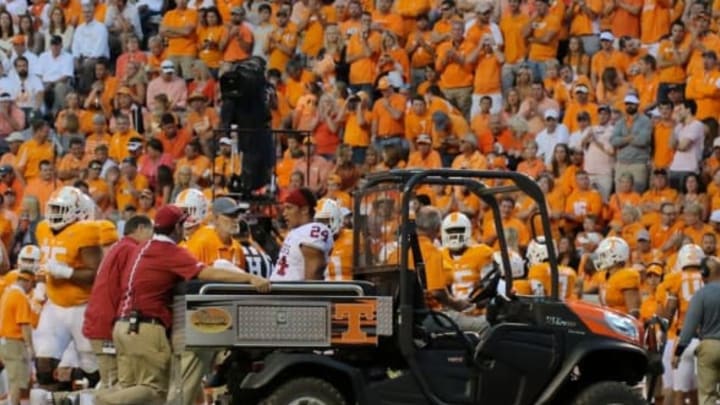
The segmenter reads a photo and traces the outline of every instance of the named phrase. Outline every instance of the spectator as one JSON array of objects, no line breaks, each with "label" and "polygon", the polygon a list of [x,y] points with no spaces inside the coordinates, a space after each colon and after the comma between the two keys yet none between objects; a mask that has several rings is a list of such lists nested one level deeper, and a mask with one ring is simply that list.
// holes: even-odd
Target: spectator
[{"label": "spectator", "polygon": [[221,42],[227,35],[227,29],[223,22],[221,15],[216,7],[209,7],[201,16],[197,30],[199,51],[198,52],[198,58],[206,64],[216,78],[222,59],[222,51],[220,47]]},{"label": "spectator", "polygon": [[559,114],[557,110],[553,109],[549,109],[544,112],[545,128],[537,134],[536,138],[537,146],[537,154],[548,166],[551,162],[553,157],[552,152],[557,144],[569,144],[569,134],[566,126],[558,123],[559,119]]},{"label": "spectator", "polygon": [[209,158],[201,154],[201,148],[200,143],[196,138],[187,143],[184,148],[184,156],[177,161],[177,168],[187,167],[185,166],[192,168],[192,181],[201,186],[209,184],[212,179],[212,171],[211,169],[212,163]]},{"label": "spectator", "polygon": [[45,105],[54,115],[59,112],[61,103],[71,90],[71,81],[74,77],[74,66],[72,56],[64,50],[61,36],[53,35],[49,41],[48,50],[41,54],[38,60],[40,67],[40,78],[44,86],[44,99]]},{"label": "spectator", "polygon": [[105,14],[104,24],[108,27],[109,39],[109,45],[111,53],[116,56],[122,52],[122,46],[132,34],[139,40],[142,40],[143,34],[139,13],[135,4],[126,2],[128,0],[117,0],[108,4]]},{"label": "spectator", "polygon": [[187,94],[191,95],[199,93],[203,95],[206,99],[206,103],[209,105],[214,106],[218,98],[219,94],[218,84],[211,74],[208,68],[203,61],[197,60],[192,64],[192,75],[193,79],[187,87]]},{"label": "spectator", "polygon": [[669,167],[669,178],[670,186],[679,191],[681,184],[688,175],[699,172],[699,165],[702,158],[705,129],[704,125],[699,121],[695,117],[697,110],[697,105],[694,100],[687,100],[682,103],[675,106],[674,111],[674,117],[677,124],[670,140],[670,144],[674,151],[673,158]]},{"label": "spectator", "polygon": [[62,183],[57,181],[54,167],[51,161],[43,160],[38,163],[38,169],[39,175],[28,179],[26,188],[24,190],[25,195],[37,198],[40,205],[40,212],[43,213],[46,207],[46,204],[53,192],[58,188],[62,186]]},{"label": "spectator", "polygon": [[[184,109],[186,106],[187,90],[185,80],[176,74],[174,61],[168,59],[162,62],[161,67],[162,75],[149,82],[146,98],[147,107],[152,111],[156,105],[155,97],[160,94],[166,94],[169,100],[171,109]],[[186,66],[186,77],[190,79],[192,74],[190,68],[192,63],[188,62]]]},{"label": "spectator", "polygon": [[32,54],[39,55],[45,50],[45,39],[42,33],[37,31],[35,22],[33,21],[34,17],[26,12],[19,16],[17,28],[18,28],[17,34],[24,36],[26,43],[26,47]]},{"label": "spectator", "polygon": [[553,59],[556,52],[561,26],[561,22],[555,14],[549,13],[549,2],[546,0],[541,0],[536,5],[536,14],[531,23],[525,26],[522,31],[529,45],[528,58],[528,62],[531,66],[532,72],[534,78],[543,78],[545,75],[545,64],[548,60]]},{"label": "spectator", "polygon": [[183,128],[180,128],[176,118],[171,113],[167,113],[162,116],[162,130],[156,138],[161,141],[166,152],[175,159],[180,159],[183,155],[185,150],[185,146],[191,141],[191,134]]},{"label": "spectator", "polygon": [[74,29],[73,25],[68,23],[64,12],[61,7],[53,6],[49,13],[49,20],[46,33],[45,34],[45,51],[47,52],[51,47],[51,41],[55,36],[59,36],[61,38],[62,50],[64,52],[71,53],[72,49]]},{"label": "spectator", "polygon": [[13,50],[10,56],[10,61],[16,69],[15,62],[18,58],[23,57],[26,61],[29,74],[37,75],[39,66],[37,59],[37,55],[27,49],[27,41],[24,35],[16,34],[12,40]]},{"label": "spectator", "polygon": [[36,119],[31,123],[32,134],[32,138],[24,142],[19,149],[16,168],[25,181],[29,181],[40,174],[40,163],[43,161],[54,162],[55,156],[53,145],[48,139],[49,133],[49,126],[43,119]]},{"label": "spectator", "polygon": [[13,97],[7,92],[3,91],[0,95],[0,138],[5,139],[12,132],[22,130],[25,126],[25,113],[15,105]]},{"label": "spectator", "polygon": [[610,142],[616,149],[617,162],[615,168],[615,183],[621,174],[628,173],[632,175],[635,181],[634,189],[641,194],[647,189],[648,173],[648,164],[650,160],[651,134],[651,127],[650,120],[644,115],[638,111],[639,99],[634,94],[627,94],[624,99],[627,117],[618,121],[613,132]]},{"label": "spectator", "polygon": [[[164,37],[168,44],[166,54],[165,55],[172,64],[174,73],[175,66],[179,67],[182,77],[187,79],[191,78],[191,65],[197,53],[196,45],[196,29],[198,21],[198,15],[196,10],[187,8],[187,0],[178,0],[176,3],[176,8],[168,11],[164,14],[160,28],[160,34]],[[164,75],[168,65],[162,65]],[[148,99],[152,100],[149,94]]]},{"label": "spectator", "polygon": [[[24,56],[17,57],[13,64],[15,69],[13,74],[10,75],[7,90],[14,99],[16,105],[24,111],[27,116],[35,111],[39,111],[43,105],[44,91],[44,86],[38,75],[32,73],[29,69],[28,59]],[[34,72],[37,73],[41,72],[40,65],[36,59]]]},{"label": "spectator", "polygon": [[95,65],[98,59],[103,57],[108,58],[110,55],[108,41],[108,32],[106,26],[94,19],[94,7],[92,3],[85,3],[82,8],[83,23],[78,25],[73,36],[72,49],[72,54],[75,60],[75,70],[78,74],[78,89],[82,94],[87,94],[91,88],[96,70]]},{"label": "spectator", "polygon": [[246,10],[240,6],[234,6],[231,10],[230,28],[228,30],[228,34],[224,42],[221,42],[221,49],[223,49],[223,62],[228,62],[230,63],[240,61],[249,57],[252,53],[254,38],[249,24],[245,20]]},{"label": "spectator", "polygon": [[440,86],[447,99],[457,107],[465,117],[471,117],[473,74],[472,68],[477,60],[481,48],[477,48],[475,44],[465,38],[464,33],[464,26],[462,21],[452,21],[451,40],[441,44],[437,49],[436,69],[440,75]]}]

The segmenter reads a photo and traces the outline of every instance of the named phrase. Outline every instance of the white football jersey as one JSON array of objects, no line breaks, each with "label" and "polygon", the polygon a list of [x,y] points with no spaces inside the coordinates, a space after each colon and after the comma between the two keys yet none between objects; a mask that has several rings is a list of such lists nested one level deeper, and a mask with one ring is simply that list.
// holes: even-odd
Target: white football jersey
[{"label": "white football jersey", "polygon": [[288,233],[281,247],[275,267],[270,279],[273,281],[301,281],[305,279],[305,268],[304,257],[301,250],[301,246],[309,246],[317,249],[324,253],[326,263],[328,258],[329,253],[332,249],[334,241],[333,236],[329,228],[324,224],[316,222],[312,222],[293,229]]}]

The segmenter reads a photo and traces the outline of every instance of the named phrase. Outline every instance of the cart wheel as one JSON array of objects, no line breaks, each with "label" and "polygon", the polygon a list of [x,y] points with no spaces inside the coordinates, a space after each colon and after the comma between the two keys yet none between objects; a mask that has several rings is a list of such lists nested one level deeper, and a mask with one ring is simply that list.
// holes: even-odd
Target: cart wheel
[{"label": "cart wheel", "polygon": [[271,395],[261,402],[262,405],[345,405],[346,403],[341,393],[332,385],[326,381],[318,378],[297,378],[284,383],[275,390]]}]

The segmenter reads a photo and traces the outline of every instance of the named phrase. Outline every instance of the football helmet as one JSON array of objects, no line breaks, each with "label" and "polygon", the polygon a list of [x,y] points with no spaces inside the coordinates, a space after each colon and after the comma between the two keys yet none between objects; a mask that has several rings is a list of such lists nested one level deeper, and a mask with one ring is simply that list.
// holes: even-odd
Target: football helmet
[{"label": "football helmet", "polygon": [[77,213],[77,219],[81,221],[82,220],[95,220],[95,215],[97,207],[93,199],[89,195],[82,193],[80,202]]},{"label": "football helmet", "polygon": [[27,245],[22,247],[18,255],[18,269],[21,271],[36,273],[39,267],[41,252],[38,246],[32,245]]},{"label": "football helmet", "polygon": [[472,225],[470,220],[465,214],[458,212],[454,212],[447,215],[442,222],[441,227],[441,238],[442,246],[452,250],[459,250],[469,245],[471,240]]},{"label": "football helmet", "polygon": [[701,247],[695,244],[687,244],[682,246],[678,252],[677,257],[677,268],[682,269],[689,267],[693,267],[700,268],[702,260],[705,256],[705,254]]},{"label": "football helmet", "polygon": [[337,202],[328,198],[323,198],[318,201],[315,211],[314,220],[321,222],[326,223],[334,235],[338,234],[342,228],[343,221],[342,212]]},{"label": "football helmet", "polygon": [[77,188],[69,186],[64,186],[52,194],[49,199],[46,206],[46,215],[50,228],[54,230],[59,230],[77,221],[79,212],[84,194]]},{"label": "football helmet", "polygon": [[201,224],[205,219],[208,213],[209,205],[208,201],[204,194],[199,190],[190,188],[180,192],[175,199],[175,205],[187,212],[188,216],[184,223],[184,228],[191,228]]},{"label": "football helmet", "polygon": [[630,247],[624,239],[617,237],[608,237],[600,242],[595,252],[595,256],[594,263],[597,270],[606,270],[618,264],[627,263],[630,258]]},{"label": "football helmet", "polygon": [[[530,243],[528,245],[526,254],[528,262],[531,266],[534,265],[545,262],[549,259],[549,255],[547,247],[544,236],[540,236],[535,239],[531,239]],[[554,240],[553,242],[553,246],[556,247]]]}]

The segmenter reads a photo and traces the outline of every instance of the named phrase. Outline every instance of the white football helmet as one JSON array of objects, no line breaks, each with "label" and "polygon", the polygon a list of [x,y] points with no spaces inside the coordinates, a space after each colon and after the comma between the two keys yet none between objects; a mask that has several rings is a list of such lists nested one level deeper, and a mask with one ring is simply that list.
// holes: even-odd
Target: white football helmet
[{"label": "white football helmet", "polygon": [[441,236],[442,246],[452,250],[459,250],[465,247],[467,247],[471,240],[472,224],[468,217],[462,213],[458,212],[454,212],[447,215],[444,219],[441,226]]},{"label": "white football helmet", "polygon": [[39,267],[40,260],[41,254],[39,247],[32,245],[27,245],[22,247],[18,255],[18,269],[21,271],[36,273]]},{"label": "white football helmet", "polygon": [[184,228],[191,228],[201,224],[207,216],[209,207],[208,201],[204,194],[199,190],[190,188],[179,193],[175,199],[174,204],[187,212],[188,216],[184,223]]},{"label": "white football helmet", "polygon": [[[513,251],[509,251],[509,256],[510,268],[513,279],[523,278],[525,274],[525,270],[524,269],[525,263],[521,256],[517,253]],[[501,271],[501,276],[504,277],[505,275],[505,270],[503,265],[501,252],[498,251],[493,253],[493,260],[496,265]]]},{"label": "white football helmet", "polygon": [[[528,245],[526,253],[527,259],[530,266],[545,262],[549,259],[549,255],[547,247],[544,236],[540,236],[535,239],[532,239]],[[554,240],[553,242],[553,246],[556,247]],[[557,252],[557,249],[554,250]]]},{"label": "white football helmet", "polygon": [[682,270],[688,267],[695,267],[699,268],[701,265],[701,263],[705,256],[705,254],[701,247],[695,244],[687,244],[682,246],[678,252],[677,259],[677,268]]},{"label": "white football helmet", "polygon": [[78,212],[80,208],[83,194],[79,189],[69,186],[64,186],[52,194],[47,203],[45,215],[52,230],[59,230],[77,221],[78,219]]},{"label": "white football helmet", "polygon": [[624,239],[617,237],[608,237],[600,242],[595,252],[595,256],[594,263],[597,270],[606,270],[618,264],[627,263],[630,258],[630,247]]},{"label": "white football helmet", "polygon": [[77,213],[78,220],[89,220],[91,221],[96,219],[96,209],[97,207],[93,199],[88,195],[83,193],[82,195]]},{"label": "white football helmet", "polygon": [[337,202],[328,198],[323,198],[318,201],[315,211],[314,220],[321,222],[326,223],[334,235],[338,234],[342,228],[343,220],[342,212]]}]

